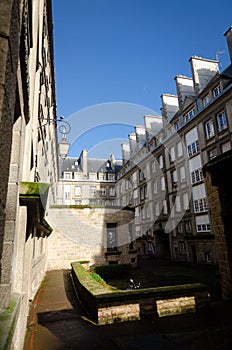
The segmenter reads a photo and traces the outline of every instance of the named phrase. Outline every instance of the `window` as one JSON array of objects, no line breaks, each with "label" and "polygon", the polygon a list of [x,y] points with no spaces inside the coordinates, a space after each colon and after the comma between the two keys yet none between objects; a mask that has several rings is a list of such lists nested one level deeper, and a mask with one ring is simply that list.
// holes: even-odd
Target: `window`
[{"label": "window", "polygon": [[180,253],[185,253],[186,248],[185,247],[185,242],[181,241],[182,242],[178,242],[179,250]]},{"label": "window", "polygon": [[186,222],[185,220],[185,228],[186,232],[191,232],[191,223],[188,219]]},{"label": "window", "polygon": [[218,130],[219,132],[227,128],[228,127],[226,115],[225,111],[221,111],[221,112],[217,114],[217,122]]},{"label": "window", "polygon": [[96,186],[90,186],[90,196],[92,196],[92,197],[96,195]]},{"label": "window", "polygon": [[81,186],[75,186],[75,196],[81,196],[82,192],[82,190]]},{"label": "window", "polygon": [[196,141],[189,145],[188,146],[187,148],[188,152],[188,156],[190,157],[192,156],[200,150],[199,143],[199,142],[197,139]]},{"label": "window", "polygon": [[193,107],[193,109],[189,111],[189,112],[184,115],[184,119],[186,123],[187,122],[193,118],[195,114],[195,110]]},{"label": "window", "polygon": [[126,190],[131,189],[131,185],[130,178],[128,181],[126,178],[125,183],[125,188]]},{"label": "window", "polygon": [[110,181],[114,181],[115,179],[115,178],[114,174],[108,174],[108,180]]},{"label": "window", "polygon": [[209,139],[215,135],[213,122],[214,121],[210,120],[209,121],[205,123],[205,128],[206,138]]},{"label": "window", "polygon": [[226,142],[221,145],[221,149],[222,153],[223,153],[231,149],[231,144],[229,140],[228,142]]},{"label": "window", "polygon": [[184,210],[189,210],[189,198],[188,193],[184,193],[183,196],[183,206]]},{"label": "window", "polygon": [[107,223],[107,251],[116,251],[117,249],[116,232],[116,226],[118,226],[114,223]]},{"label": "window", "polygon": [[177,143],[177,156],[179,157],[183,156],[183,151],[182,142],[181,141]]},{"label": "window", "polygon": [[154,173],[156,169],[156,160],[153,160],[151,164],[151,168],[153,174]]},{"label": "window", "polygon": [[160,213],[159,202],[156,202],[155,205],[155,215],[158,216],[159,216]]},{"label": "window", "polygon": [[181,207],[180,198],[179,196],[176,196],[175,202],[175,206],[176,212],[180,212],[181,211]]},{"label": "window", "polygon": [[81,180],[82,178],[82,174],[80,173],[75,173],[74,176],[75,180]]},{"label": "window", "polygon": [[105,187],[101,187],[100,190],[100,195],[102,196],[106,196],[106,188]]},{"label": "window", "polygon": [[203,99],[202,103],[203,101],[203,107],[205,107],[209,104],[210,100],[210,99],[209,95],[206,95]]},{"label": "window", "polygon": [[183,166],[181,166],[179,172],[180,170],[180,177],[181,183],[187,182],[186,181],[186,174],[185,167]]},{"label": "window", "polygon": [[177,177],[177,171],[175,170],[171,172],[172,186],[176,188],[178,182]]},{"label": "window", "polygon": [[140,190],[140,199],[143,200],[146,198],[147,198],[147,186],[143,186],[145,187],[141,187]]},{"label": "window", "polygon": [[179,130],[180,126],[180,121],[179,120],[175,122],[174,125],[175,130]]},{"label": "window", "polygon": [[65,199],[70,199],[70,192],[69,191],[65,191],[64,194]]},{"label": "window", "polygon": [[145,214],[146,218],[150,218],[150,210],[148,205],[146,205],[145,208]]},{"label": "window", "polygon": [[194,200],[194,211],[195,213],[204,212],[208,210],[208,208],[206,202],[206,198],[200,198],[202,199]]},{"label": "window", "polygon": [[165,199],[163,202],[163,214],[167,214],[168,213],[167,208],[167,202]]},{"label": "window", "polygon": [[110,187],[109,190],[109,196],[115,196],[115,188],[114,187]]},{"label": "window", "polygon": [[142,181],[145,179],[145,175],[143,170],[140,169],[139,172],[139,180]]},{"label": "window", "polygon": [[71,179],[72,177],[72,173],[70,172],[64,172],[64,179]]},{"label": "window", "polygon": [[161,191],[165,191],[166,188],[165,183],[165,179],[163,175],[160,180],[161,186]]},{"label": "window", "polygon": [[64,185],[64,198],[66,199],[70,199],[71,195],[70,197],[71,189],[70,185]]},{"label": "window", "polygon": [[135,187],[137,184],[137,177],[136,172],[132,174],[132,180]]},{"label": "window", "polygon": [[183,224],[181,221],[177,226],[177,233],[183,233]]},{"label": "window", "polygon": [[209,251],[205,252],[204,253],[205,261],[209,263],[211,262],[211,258],[210,253]]},{"label": "window", "polygon": [[106,180],[106,174],[102,173],[99,173],[98,176],[99,180],[102,181]]},{"label": "window", "polygon": [[173,164],[175,160],[175,148],[173,147],[171,147],[169,151],[170,164]]},{"label": "window", "polygon": [[202,168],[198,168],[200,169],[197,169],[192,172],[191,171],[191,176],[192,184],[197,183],[203,180],[203,175]]},{"label": "window", "polygon": [[158,193],[158,189],[157,180],[155,180],[153,184],[153,193],[156,194]]},{"label": "window", "polygon": [[197,232],[209,232],[210,230],[210,224],[198,224],[197,227]]},{"label": "window", "polygon": [[96,173],[89,173],[89,179],[95,181],[96,179]]},{"label": "window", "polygon": [[160,169],[164,168],[163,167],[163,157],[161,154],[158,158],[158,161]]},{"label": "window", "polygon": [[216,157],[217,155],[217,149],[215,148],[213,149],[208,152],[209,160],[210,160]]},{"label": "window", "polygon": [[213,91],[213,96],[214,98],[220,95],[221,92],[221,88],[219,84]]}]

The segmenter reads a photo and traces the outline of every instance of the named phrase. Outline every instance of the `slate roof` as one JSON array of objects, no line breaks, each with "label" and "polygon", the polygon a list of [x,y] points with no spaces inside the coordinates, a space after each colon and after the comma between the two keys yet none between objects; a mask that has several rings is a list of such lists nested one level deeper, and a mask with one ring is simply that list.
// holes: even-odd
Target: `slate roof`
[{"label": "slate roof", "polygon": [[60,170],[61,172],[66,171],[74,171],[79,172],[77,171],[82,171],[78,158],[71,158],[69,157],[65,159],[59,159],[59,164]]},{"label": "slate roof", "polygon": [[[88,158],[87,159],[87,172],[100,173],[116,173],[121,169],[122,165],[122,161],[120,160],[115,160],[115,168],[114,172],[111,166],[111,161],[108,159]],[[81,161],[80,163],[80,158],[73,158],[69,157],[63,160],[60,160],[60,170],[62,174],[64,171],[81,172],[83,171]]]}]

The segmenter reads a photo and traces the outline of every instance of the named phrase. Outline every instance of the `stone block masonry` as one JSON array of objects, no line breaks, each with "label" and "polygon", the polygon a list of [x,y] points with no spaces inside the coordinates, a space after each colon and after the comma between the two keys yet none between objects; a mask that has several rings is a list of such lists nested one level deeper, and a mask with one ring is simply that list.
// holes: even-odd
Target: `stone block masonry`
[{"label": "stone block masonry", "polygon": [[216,245],[221,281],[222,298],[226,300],[232,298],[232,229],[231,231],[232,223],[232,213],[231,200],[232,194],[231,171],[232,150],[230,150],[215,158],[205,165],[204,170],[206,181],[209,203],[211,210]]},{"label": "stone block masonry", "polygon": [[103,286],[90,277],[81,264],[77,263],[72,263],[72,278],[77,296],[85,309],[88,316],[93,322],[100,325],[137,320],[148,316],[159,317],[195,312],[209,305],[210,301],[210,296],[207,287],[199,283],[183,285],[181,285],[133,290],[128,291],[126,290],[110,289],[108,285]]},{"label": "stone block masonry", "polygon": [[107,264],[109,259],[105,256],[106,248],[106,223],[117,223],[117,234],[118,250],[122,253],[117,255],[118,263],[126,263],[130,262],[129,249],[129,234],[128,223],[133,221],[134,217],[134,213],[130,211],[118,209],[94,208],[68,208],[55,206],[49,209],[48,216],[48,221],[54,230],[48,239],[48,255],[47,270],[62,269],[70,269],[70,262],[88,260],[90,264],[101,265]]}]

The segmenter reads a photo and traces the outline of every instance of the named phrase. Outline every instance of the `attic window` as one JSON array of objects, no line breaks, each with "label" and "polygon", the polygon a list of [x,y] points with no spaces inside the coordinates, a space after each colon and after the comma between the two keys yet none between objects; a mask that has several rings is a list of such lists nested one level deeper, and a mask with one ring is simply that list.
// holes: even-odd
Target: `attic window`
[{"label": "attic window", "polygon": [[220,95],[221,93],[221,88],[219,84],[213,91],[213,94],[214,98]]},{"label": "attic window", "polygon": [[184,119],[186,123],[187,122],[193,118],[195,114],[195,109],[193,109],[195,108],[191,109],[188,113],[184,115]]},{"label": "attic window", "polygon": [[203,107],[205,107],[209,104],[210,100],[210,99],[209,95],[206,95],[203,99],[202,104],[203,102]]}]

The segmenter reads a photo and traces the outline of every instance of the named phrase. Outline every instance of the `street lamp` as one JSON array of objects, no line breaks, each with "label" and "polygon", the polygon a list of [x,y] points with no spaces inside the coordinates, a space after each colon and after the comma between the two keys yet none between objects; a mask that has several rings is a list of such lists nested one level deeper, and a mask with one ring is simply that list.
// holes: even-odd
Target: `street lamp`
[{"label": "street lamp", "polygon": [[67,139],[67,133],[69,133],[71,129],[71,128],[70,124],[66,121],[63,120],[63,117],[60,117],[59,121],[63,122],[62,123],[59,127],[59,131],[62,135],[62,138],[60,142],[59,143],[59,157],[60,155],[61,159],[65,159],[67,157],[70,145],[70,144]]},{"label": "street lamp", "polygon": [[59,157],[60,155],[61,159],[65,159],[67,157],[70,145],[70,144],[67,139],[66,134],[67,133],[62,133],[62,138],[60,142],[59,143]]},{"label": "street lamp", "polygon": [[70,132],[71,128],[70,124],[66,121],[65,121],[63,116],[60,117],[55,119],[41,118],[38,119],[43,121],[43,120],[47,121],[47,123],[40,126],[41,127],[48,124],[52,123],[56,124],[56,122],[60,122],[63,124],[59,125],[58,131],[62,134],[62,138],[58,145],[58,147],[59,155],[61,159],[65,159],[67,157],[70,145],[70,144],[67,139],[67,134]]}]

